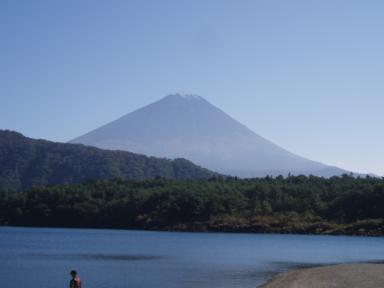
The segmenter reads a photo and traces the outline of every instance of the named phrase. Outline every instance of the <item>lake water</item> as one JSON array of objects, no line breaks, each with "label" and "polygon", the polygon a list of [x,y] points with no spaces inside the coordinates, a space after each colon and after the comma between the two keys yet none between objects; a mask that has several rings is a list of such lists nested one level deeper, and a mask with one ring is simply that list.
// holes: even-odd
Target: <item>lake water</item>
[{"label": "lake water", "polygon": [[179,233],[112,230],[26,228],[0,227],[0,279],[3,287],[10,288],[26,287],[31,288],[51,288],[68,287],[70,269],[77,269],[83,281],[83,288],[139,288],[150,287],[163,288],[202,288],[257,287],[276,273],[300,266],[345,262],[380,261],[384,259],[384,238],[320,236],[208,233]]}]

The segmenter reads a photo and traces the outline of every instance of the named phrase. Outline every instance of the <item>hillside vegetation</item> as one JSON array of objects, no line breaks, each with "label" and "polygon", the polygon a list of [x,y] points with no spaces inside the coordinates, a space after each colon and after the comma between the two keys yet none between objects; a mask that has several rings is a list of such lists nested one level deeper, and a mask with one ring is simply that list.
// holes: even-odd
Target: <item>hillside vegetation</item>
[{"label": "hillside vegetation", "polygon": [[93,227],[139,229],[190,231],[272,232],[277,233],[351,234],[356,235],[384,235],[384,180],[370,177],[356,178],[345,175],[328,179],[317,177],[298,176],[241,180],[236,178],[224,178],[216,177],[208,180],[190,181],[179,181],[163,179],[157,179],[141,181],[105,180],[89,181],[83,184],[63,185],[48,187],[32,188],[22,192],[6,191],[0,192],[0,224],[5,225],[80,227]]},{"label": "hillside vegetation", "polygon": [[104,150],[89,146],[50,142],[50,141],[30,139],[17,132],[0,130],[0,188],[18,190],[34,186],[40,186],[69,183],[79,183],[89,179],[111,179],[116,178],[127,179],[146,179],[158,177],[177,179],[206,179],[212,176],[213,172],[195,165],[191,162],[184,159],[171,160],[146,156],[122,151],[114,151]]}]

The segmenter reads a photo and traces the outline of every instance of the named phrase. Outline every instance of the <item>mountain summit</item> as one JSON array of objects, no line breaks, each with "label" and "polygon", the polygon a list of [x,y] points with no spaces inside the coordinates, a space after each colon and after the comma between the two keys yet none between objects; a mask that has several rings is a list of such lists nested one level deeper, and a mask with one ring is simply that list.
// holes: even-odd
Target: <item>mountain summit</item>
[{"label": "mountain summit", "polygon": [[253,177],[271,175],[303,174],[307,175],[330,176],[344,174],[344,170],[312,161],[291,153],[262,137],[237,121],[210,103],[200,96],[175,94],[166,97],[156,102],[137,110],[71,141],[73,143],[80,143],[106,149],[123,150],[160,157],[175,158],[183,157],[207,168],[226,174],[243,177]]}]

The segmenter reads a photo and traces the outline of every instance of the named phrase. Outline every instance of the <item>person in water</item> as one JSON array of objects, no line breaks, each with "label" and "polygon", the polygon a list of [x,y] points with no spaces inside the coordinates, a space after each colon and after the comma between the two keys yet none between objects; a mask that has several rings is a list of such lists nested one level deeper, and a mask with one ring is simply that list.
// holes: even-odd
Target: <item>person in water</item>
[{"label": "person in water", "polygon": [[72,278],[70,281],[70,286],[68,287],[73,288],[81,288],[81,282],[80,278],[77,274],[77,271],[73,270],[70,273],[70,274]]}]

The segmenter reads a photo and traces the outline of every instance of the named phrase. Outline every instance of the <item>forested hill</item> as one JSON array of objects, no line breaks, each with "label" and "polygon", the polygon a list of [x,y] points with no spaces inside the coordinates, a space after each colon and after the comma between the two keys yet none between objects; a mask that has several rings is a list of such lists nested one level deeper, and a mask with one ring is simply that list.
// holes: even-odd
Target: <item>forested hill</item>
[{"label": "forested hill", "polygon": [[119,178],[127,180],[132,179],[139,180],[160,177],[175,179],[204,179],[214,176],[213,172],[200,167],[185,159],[177,159],[173,160],[145,156],[128,152],[104,150],[93,147],[75,144],[56,143],[44,140],[37,140],[25,137],[21,134],[13,131],[0,130],[0,188],[16,190],[24,189],[33,186],[41,186],[68,183],[79,183],[91,179],[106,179]]}]

